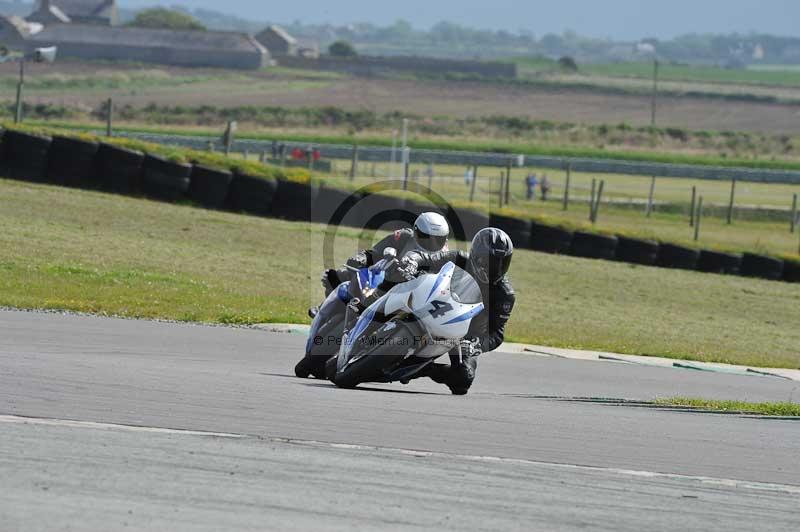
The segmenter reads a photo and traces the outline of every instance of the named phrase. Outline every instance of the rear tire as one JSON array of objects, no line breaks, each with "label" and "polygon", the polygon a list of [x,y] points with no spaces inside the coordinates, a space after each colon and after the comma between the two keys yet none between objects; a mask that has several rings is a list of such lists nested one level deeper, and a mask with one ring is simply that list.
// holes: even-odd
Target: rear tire
[{"label": "rear tire", "polygon": [[331,382],[335,384],[335,380],[336,374],[338,357],[334,356],[328,359],[325,365],[325,378]]}]

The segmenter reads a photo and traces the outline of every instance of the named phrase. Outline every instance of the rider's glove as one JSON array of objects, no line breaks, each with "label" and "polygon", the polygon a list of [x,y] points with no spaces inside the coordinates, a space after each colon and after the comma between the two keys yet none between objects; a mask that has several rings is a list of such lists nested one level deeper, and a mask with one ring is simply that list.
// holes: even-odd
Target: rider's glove
[{"label": "rider's glove", "polygon": [[417,274],[419,269],[418,264],[413,258],[406,256],[401,259],[401,267],[406,274],[409,278],[413,278]]},{"label": "rider's glove", "polygon": [[326,296],[336,288],[340,283],[338,276],[337,270],[333,269],[327,269],[322,272],[321,281],[322,285],[325,291]]},{"label": "rider's glove", "polygon": [[347,260],[346,265],[353,268],[361,269],[366,267],[368,262],[368,258],[365,252],[361,251],[352,257]]},{"label": "rider's glove", "polygon": [[463,338],[460,343],[461,353],[462,357],[476,357],[482,354],[482,350],[478,340],[475,339]]}]

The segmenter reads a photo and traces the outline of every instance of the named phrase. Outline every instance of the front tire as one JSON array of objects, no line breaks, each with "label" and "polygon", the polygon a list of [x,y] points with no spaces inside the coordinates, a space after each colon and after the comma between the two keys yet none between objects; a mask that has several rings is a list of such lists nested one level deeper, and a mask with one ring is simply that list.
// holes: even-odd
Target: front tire
[{"label": "front tire", "polygon": [[294,369],[296,377],[305,379],[311,375],[311,365],[307,357],[303,357],[296,365]]}]

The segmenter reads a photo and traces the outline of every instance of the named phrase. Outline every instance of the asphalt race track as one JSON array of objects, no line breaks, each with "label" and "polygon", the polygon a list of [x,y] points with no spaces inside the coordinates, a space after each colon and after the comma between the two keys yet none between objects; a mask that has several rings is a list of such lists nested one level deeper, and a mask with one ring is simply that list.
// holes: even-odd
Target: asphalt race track
[{"label": "asphalt race track", "polygon": [[676,411],[574,398],[620,398],[642,400],[675,395],[800,402],[800,383],[771,377],[727,375],[615,363],[588,362],[496,353],[481,357],[478,380],[468,397],[456,397],[429,380],[340,391],[324,381],[294,379],[292,369],[305,341],[302,337],[252,330],[0,310],[0,530],[193,530],[262,529],[650,530],[799,530],[800,522],[800,421]]}]

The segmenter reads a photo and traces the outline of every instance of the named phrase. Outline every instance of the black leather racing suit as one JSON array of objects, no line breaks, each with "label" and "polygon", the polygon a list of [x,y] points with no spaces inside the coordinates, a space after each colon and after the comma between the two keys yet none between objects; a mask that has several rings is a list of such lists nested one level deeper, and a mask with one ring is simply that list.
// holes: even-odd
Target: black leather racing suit
[{"label": "black leather racing suit", "polygon": [[[371,266],[382,259],[386,248],[392,247],[397,251],[396,259],[400,259],[413,251],[421,254],[422,250],[418,245],[413,230],[409,228],[404,228],[395,231],[378,242],[372,249],[362,250],[348,260],[347,265],[351,267],[360,268]],[[326,296],[341,283],[349,279],[351,274],[347,268],[328,269],[323,276],[323,282]]]},{"label": "black leather racing suit", "polygon": [[[515,302],[515,291],[506,276],[491,285],[478,282],[484,304],[484,310],[472,320],[466,338],[477,340],[482,352],[486,353],[496,349],[503,343],[506,325],[511,315]],[[433,364],[427,375],[437,382],[445,384],[456,394],[466,394],[474,380],[477,367],[477,356],[463,357],[459,364],[458,349],[450,352],[450,365],[442,364]],[[436,273],[448,262],[453,262],[459,267],[469,272],[468,261],[468,254],[458,251],[443,251],[435,253],[422,253],[416,252],[409,254],[409,258],[416,262],[420,270]]]}]

